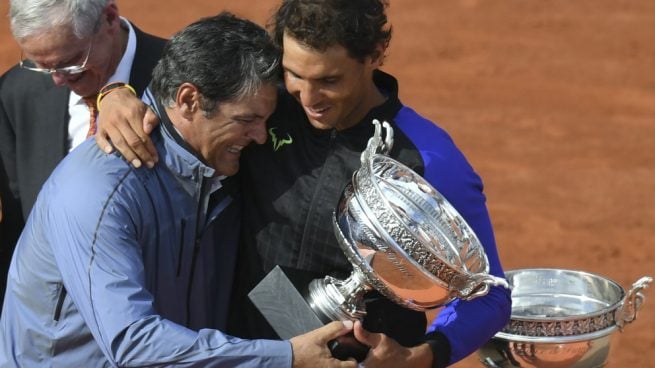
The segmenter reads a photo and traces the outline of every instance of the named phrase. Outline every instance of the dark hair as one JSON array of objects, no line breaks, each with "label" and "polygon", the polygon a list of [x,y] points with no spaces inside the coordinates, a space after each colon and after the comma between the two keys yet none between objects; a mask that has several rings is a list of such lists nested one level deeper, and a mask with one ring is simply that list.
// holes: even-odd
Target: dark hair
[{"label": "dark hair", "polygon": [[266,30],[252,22],[238,17],[228,12],[222,12],[216,16],[204,18],[188,26],[174,36],[165,47],[162,57],[153,72],[152,90],[155,97],[160,103],[169,106],[174,102],[178,87],[185,82],[193,84],[202,93],[201,108],[205,113],[212,113],[217,103],[236,100],[256,92],[263,83],[278,84],[280,72],[280,54]]},{"label": "dark hair", "polygon": [[287,32],[290,36],[313,49],[323,51],[332,46],[339,45],[344,47],[351,57],[360,60],[372,55],[379,44],[383,44],[385,50],[391,40],[391,27],[387,25],[387,18],[385,11],[388,6],[388,1],[382,0],[283,0],[269,25],[272,31],[275,42],[282,47],[284,33]]}]

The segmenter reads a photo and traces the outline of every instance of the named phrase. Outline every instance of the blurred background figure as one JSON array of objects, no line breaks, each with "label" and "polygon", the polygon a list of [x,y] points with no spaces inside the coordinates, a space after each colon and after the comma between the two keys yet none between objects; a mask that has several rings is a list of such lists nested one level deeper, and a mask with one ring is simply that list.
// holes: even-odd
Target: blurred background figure
[{"label": "blurred background figure", "polygon": [[13,248],[42,186],[54,168],[67,153],[95,132],[95,99],[100,88],[113,81],[129,81],[140,96],[151,78],[152,68],[158,62],[165,40],[142,32],[126,19],[120,16],[116,0],[11,0],[9,16],[13,38],[20,48],[18,63],[0,77],[0,156],[5,170],[0,175],[0,196],[3,202],[3,230],[0,255],[1,291],[4,295],[5,279]]}]

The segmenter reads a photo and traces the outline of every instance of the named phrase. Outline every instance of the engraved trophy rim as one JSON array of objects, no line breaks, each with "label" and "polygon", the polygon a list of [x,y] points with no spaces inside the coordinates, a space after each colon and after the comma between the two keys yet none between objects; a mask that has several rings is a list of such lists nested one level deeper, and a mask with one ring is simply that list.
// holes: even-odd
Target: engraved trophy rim
[{"label": "engraved trophy rim", "polygon": [[494,337],[515,342],[560,343],[591,340],[608,335],[630,323],[636,318],[636,314],[644,300],[642,292],[652,281],[651,277],[645,276],[635,282],[628,292],[620,284],[611,279],[594,273],[577,270],[550,268],[526,268],[505,271],[505,275],[512,289],[513,304],[510,322]]},{"label": "engraved trophy rim", "polygon": [[[462,259],[462,254],[449,240],[471,240],[472,245],[466,249],[483,250],[481,242],[466,221],[444,196],[422,177],[405,165],[387,156],[376,154],[369,159],[368,172],[363,171],[361,176],[371,181],[376,190],[374,198],[365,198],[372,193],[363,191],[355,193],[361,195],[366,203],[369,204],[381,201],[385,203],[384,209],[389,210],[392,206],[388,198],[383,197],[379,182],[386,179],[370,180],[379,176],[370,173],[374,171],[373,166],[379,161],[385,161],[403,170],[407,174],[411,175],[415,185],[426,187],[435,202],[434,205],[438,206],[431,214],[439,223],[435,230],[440,234],[442,229],[448,226],[447,222],[457,222],[462,226],[456,230],[464,232],[459,236],[455,236],[451,239],[444,235],[438,239],[438,245],[443,246],[438,250],[430,253],[435,257],[442,261],[455,271],[468,274],[482,273],[488,273],[489,269],[488,258],[484,252],[478,252],[470,257],[479,257],[479,266],[477,270],[471,270]],[[388,211],[409,233],[412,238],[418,238],[416,232],[411,230],[407,218],[398,211]],[[412,260],[423,266],[430,261],[418,261],[408,247],[402,245],[394,243],[409,254]],[[387,224],[380,224],[387,232],[391,231]],[[431,250],[429,246],[425,246],[426,250]],[[437,276],[437,280],[444,281]],[[422,210],[427,209],[421,205]]]},{"label": "engraved trophy rim", "polygon": [[508,281],[512,287],[512,311],[509,323],[477,351],[483,366],[496,368],[503,367],[603,367],[607,361],[613,333],[636,319],[637,313],[645,299],[642,292],[652,281],[651,277],[645,276],[636,281],[627,292],[616,282],[606,277],[585,271],[551,268],[528,268],[505,271]]}]

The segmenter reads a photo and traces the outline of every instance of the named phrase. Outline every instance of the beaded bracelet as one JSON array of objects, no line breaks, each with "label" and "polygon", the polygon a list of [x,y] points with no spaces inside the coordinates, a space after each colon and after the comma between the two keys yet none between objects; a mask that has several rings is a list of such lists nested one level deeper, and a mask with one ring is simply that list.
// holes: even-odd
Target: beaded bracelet
[{"label": "beaded bracelet", "polygon": [[116,90],[125,88],[129,90],[133,95],[137,96],[135,89],[127,83],[120,82],[111,83],[106,85],[102,87],[98,93],[97,98],[96,104],[98,112],[100,111],[100,106],[102,99],[112,92]]}]

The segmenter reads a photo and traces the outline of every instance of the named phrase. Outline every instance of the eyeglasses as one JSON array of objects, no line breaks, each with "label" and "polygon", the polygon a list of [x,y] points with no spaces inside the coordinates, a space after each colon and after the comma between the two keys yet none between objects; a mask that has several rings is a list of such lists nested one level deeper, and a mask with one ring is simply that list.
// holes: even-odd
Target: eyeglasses
[{"label": "eyeglasses", "polygon": [[51,75],[56,73],[66,75],[72,75],[79,74],[85,71],[87,67],[87,63],[93,46],[93,37],[92,39],[83,62],[79,65],[75,65],[57,68],[42,68],[37,66],[37,64],[30,60],[26,59],[24,60],[22,50],[19,64],[21,68],[37,72]]}]

